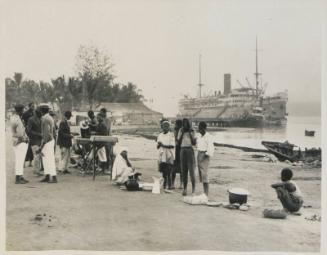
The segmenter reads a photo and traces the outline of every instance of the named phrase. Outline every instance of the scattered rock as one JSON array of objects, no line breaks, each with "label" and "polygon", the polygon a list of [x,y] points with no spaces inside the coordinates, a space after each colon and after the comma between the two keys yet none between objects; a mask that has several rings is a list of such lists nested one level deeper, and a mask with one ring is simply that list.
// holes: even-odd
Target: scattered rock
[{"label": "scattered rock", "polygon": [[306,220],[313,221],[317,221],[321,222],[321,216],[319,216],[316,214],[313,215],[309,217],[305,217]]},{"label": "scattered rock", "polygon": [[237,209],[240,208],[232,204],[228,204],[223,207],[229,209],[235,210],[233,209]]},{"label": "scattered rock", "polygon": [[34,220],[38,221],[42,221],[43,218],[42,215],[38,214],[34,217]]},{"label": "scattered rock", "polygon": [[240,205],[239,203],[233,203],[232,205],[236,207],[236,209],[239,209]]}]

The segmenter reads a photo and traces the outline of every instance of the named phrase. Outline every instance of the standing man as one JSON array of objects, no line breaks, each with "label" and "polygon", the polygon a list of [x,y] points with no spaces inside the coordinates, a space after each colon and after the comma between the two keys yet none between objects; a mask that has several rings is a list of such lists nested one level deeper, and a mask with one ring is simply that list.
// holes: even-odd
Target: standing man
[{"label": "standing man", "polygon": [[28,109],[23,113],[22,118],[24,122],[24,125],[27,126],[29,118],[32,118],[30,117],[34,116],[34,114],[35,106],[33,102],[32,102],[28,104]]},{"label": "standing man", "polygon": [[[28,110],[27,110],[23,113],[22,117],[24,124],[24,125],[27,129],[28,121],[34,114],[35,106],[33,102],[32,102],[28,104]],[[31,143],[30,145],[29,143],[27,152],[26,154],[25,161],[27,161],[29,162],[29,166],[32,166],[32,162],[34,158],[33,156],[33,152],[31,147]]]},{"label": "standing man", "polygon": [[[96,135],[102,136],[106,136],[108,133],[107,127],[104,122],[103,116],[100,112],[97,116],[98,125],[97,126]],[[104,146],[98,150],[97,156],[98,154],[99,165],[102,171],[105,172],[105,168],[107,167],[107,158],[106,147]]]},{"label": "standing man", "polygon": [[55,112],[53,110],[49,110],[49,115],[53,118],[54,122],[54,135],[53,133],[54,139],[54,151],[56,151],[57,134],[58,128],[57,122],[57,118]]},{"label": "standing man", "polygon": [[94,135],[96,133],[97,127],[97,122],[94,112],[91,110],[89,110],[88,113],[89,121],[88,119],[88,124],[91,135]]},{"label": "standing man", "polygon": [[204,192],[208,197],[209,189],[209,178],[208,174],[210,159],[210,157],[212,157],[214,153],[214,146],[212,137],[206,130],[208,125],[204,122],[200,122],[198,127],[200,135],[197,138],[197,145],[198,155],[197,157],[199,174],[200,182],[204,183],[203,184]]},{"label": "standing man", "polygon": [[[107,133],[102,135],[110,135],[111,133],[111,122],[107,115],[107,111],[106,108],[101,108],[100,110],[100,114],[102,117],[103,123],[105,124],[107,131]],[[112,162],[110,162],[113,157],[113,147],[109,145],[107,145],[105,146],[106,158],[106,168],[110,170],[110,164],[112,164]]]},{"label": "standing man", "polygon": [[40,106],[41,112],[43,116],[42,116],[41,120],[42,140],[40,148],[38,151],[43,157],[43,163],[45,175],[45,178],[41,180],[41,182],[56,183],[57,183],[56,168],[55,163],[54,140],[54,122],[53,118],[49,115],[49,106],[45,104]]},{"label": "standing man", "polygon": [[67,174],[71,173],[68,170],[68,165],[70,161],[70,149],[72,145],[72,140],[73,136],[70,131],[70,127],[68,121],[72,116],[72,115],[71,111],[65,111],[63,120],[60,122],[59,126],[58,137],[57,143],[60,148],[61,154],[61,158],[59,164],[59,171],[62,171],[63,174]]},{"label": "standing man", "polygon": [[103,119],[105,126],[106,124],[107,130],[107,134],[105,135],[110,135],[111,131],[111,124],[110,120],[107,116],[107,112],[106,108],[101,108],[100,111],[100,113]]},{"label": "standing man", "polygon": [[40,110],[41,109],[37,108],[34,113],[34,115],[30,118],[29,118],[27,126],[27,134],[29,138],[30,142],[29,144],[30,144],[33,154],[34,158],[34,174],[39,175],[43,175],[41,174],[42,162],[42,158],[40,154],[36,153],[39,149],[41,145],[42,136],[41,127],[41,119],[42,115]]},{"label": "standing man", "polygon": [[179,131],[177,137],[177,143],[180,147],[180,161],[183,180],[183,191],[182,195],[185,196],[187,195],[188,174],[189,172],[190,176],[192,187],[192,194],[196,193],[195,192],[195,159],[193,147],[196,145],[196,139],[194,130],[193,130],[189,119],[185,118],[182,121],[182,127]]},{"label": "standing man", "polygon": [[15,157],[15,171],[16,177],[15,184],[24,184],[28,182],[23,176],[24,168],[24,163],[28,147],[28,139],[22,119],[22,116],[24,107],[22,104],[18,104],[14,107],[16,112],[12,115],[11,120],[11,126],[12,134],[13,146]]}]

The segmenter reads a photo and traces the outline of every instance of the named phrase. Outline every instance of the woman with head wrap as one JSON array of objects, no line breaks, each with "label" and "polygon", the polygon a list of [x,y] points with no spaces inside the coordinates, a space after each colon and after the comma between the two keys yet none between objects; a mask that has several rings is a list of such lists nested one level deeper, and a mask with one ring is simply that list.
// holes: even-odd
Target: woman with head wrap
[{"label": "woman with head wrap", "polygon": [[118,185],[122,185],[129,180],[129,177],[135,175],[136,173],[132,167],[132,166],[128,158],[128,153],[127,148],[123,147],[119,148],[118,148],[117,152],[112,169],[112,181]]}]

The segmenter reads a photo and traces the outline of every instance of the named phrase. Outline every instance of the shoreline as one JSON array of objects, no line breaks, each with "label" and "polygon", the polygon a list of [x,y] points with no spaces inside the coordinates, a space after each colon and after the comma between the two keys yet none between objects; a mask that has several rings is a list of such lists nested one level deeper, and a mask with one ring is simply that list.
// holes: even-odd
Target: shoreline
[{"label": "shoreline", "polygon": [[[156,140],[157,136],[157,135],[153,133],[158,132],[159,128],[150,127],[143,129],[144,128],[142,127],[131,127],[133,128],[117,129],[113,129],[113,134],[117,134],[122,135],[126,134],[127,135],[131,135],[140,136],[147,139],[152,140]],[[214,146],[217,147],[224,147],[238,149],[247,152],[257,152],[266,153],[273,154],[267,150],[263,149],[259,149],[243,146],[231,145],[233,144],[218,143],[214,142]],[[225,130],[221,130],[219,131],[223,131]],[[141,131],[138,130],[142,129]]]}]

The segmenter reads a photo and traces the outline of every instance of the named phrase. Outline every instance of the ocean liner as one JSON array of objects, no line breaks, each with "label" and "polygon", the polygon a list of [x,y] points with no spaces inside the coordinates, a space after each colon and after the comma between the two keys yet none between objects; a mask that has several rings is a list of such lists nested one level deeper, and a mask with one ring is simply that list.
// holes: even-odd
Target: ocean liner
[{"label": "ocean liner", "polygon": [[231,89],[231,74],[224,74],[224,89],[223,93],[217,92],[209,96],[201,96],[201,89],[203,85],[201,82],[201,54],[199,60],[199,96],[194,98],[186,96],[179,101],[179,109],[178,118],[190,118],[196,126],[201,120],[207,122],[209,126],[227,127],[261,127],[271,125],[279,126],[285,124],[287,114],[286,107],[288,99],[288,95],[287,90],[270,96],[265,95],[265,85],[259,84],[259,77],[261,74],[258,70],[258,66],[257,43],[256,44],[256,72],[254,73],[256,82],[255,86],[251,86],[250,82],[246,78],[248,85],[244,86],[238,81],[240,88]]}]

